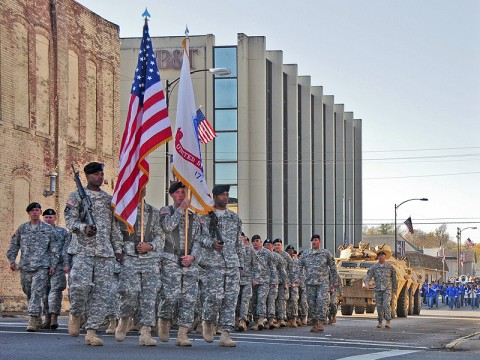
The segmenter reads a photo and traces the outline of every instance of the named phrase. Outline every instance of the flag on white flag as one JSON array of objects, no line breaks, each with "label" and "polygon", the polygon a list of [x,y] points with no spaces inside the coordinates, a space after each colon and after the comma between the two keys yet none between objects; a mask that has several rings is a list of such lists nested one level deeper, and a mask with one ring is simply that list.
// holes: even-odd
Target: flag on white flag
[{"label": "flag on white flag", "polygon": [[174,139],[173,164],[173,171],[176,176],[192,193],[191,209],[196,212],[205,214],[212,210],[213,204],[213,200],[206,182],[203,167],[198,132],[198,128],[195,121],[197,108],[195,104],[195,100],[190,71],[190,62],[188,56],[188,36],[183,42],[184,52],[179,84],[176,120],[176,131]]}]

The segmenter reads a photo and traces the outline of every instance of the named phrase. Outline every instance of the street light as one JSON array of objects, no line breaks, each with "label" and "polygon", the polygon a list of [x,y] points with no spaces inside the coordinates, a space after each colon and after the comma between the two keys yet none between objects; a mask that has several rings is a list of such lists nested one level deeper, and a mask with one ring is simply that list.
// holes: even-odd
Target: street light
[{"label": "street light", "polygon": [[[169,161],[170,163],[169,154],[169,146],[167,141],[165,149],[166,153],[165,178],[165,206],[169,205],[168,204],[169,198],[169,191],[168,193],[169,185]],[[202,69],[191,71],[190,74],[201,72],[209,72],[216,75],[222,76],[226,76],[231,74],[231,70],[227,68],[205,68],[207,69]],[[179,77],[172,81],[166,80],[165,93],[166,91],[166,102],[167,108],[169,108],[170,98],[171,94],[178,83],[179,83],[180,77]]]},{"label": "street light", "polygon": [[458,226],[457,228],[457,278],[461,277],[460,276],[460,253],[461,239],[461,235],[462,231],[469,229],[477,229],[477,227],[468,227],[461,229]]},{"label": "street light", "polygon": [[397,250],[398,245],[397,240],[397,209],[402,205],[407,202],[416,200],[421,201],[428,201],[428,199],[426,198],[413,198],[404,201],[397,205],[396,203],[395,205],[395,209],[394,232],[395,236],[394,237],[395,253],[394,251],[395,257],[396,259],[398,255],[398,248]]}]

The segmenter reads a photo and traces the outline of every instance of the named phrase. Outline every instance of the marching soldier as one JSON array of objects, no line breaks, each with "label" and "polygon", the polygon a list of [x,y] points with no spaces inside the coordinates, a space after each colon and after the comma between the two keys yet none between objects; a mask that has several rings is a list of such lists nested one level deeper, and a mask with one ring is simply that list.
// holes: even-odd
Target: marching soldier
[{"label": "marching soldier", "polygon": [[299,286],[294,282],[297,277],[298,269],[298,259],[296,256],[294,248],[292,245],[288,245],[285,250],[286,254],[289,255],[292,261],[291,266],[293,277],[291,277],[291,285],[289,289],[289,297],[287,305],[287,314],[288,322],[286,326],[296,328],[297,326],[298,309],[299,291]]},{"label": "marching soldier", "polygon": [[286,323],[287,317],[287,301],[289,300],[291,283],[292,285],[296,278],[295,272],[294,271],[293,260],[289,254],[283,250],[283,243],[281,239],[278,238],[273,241],[274,252],[282,257],[283,261],[284,268],[286,272],[286,282],[284,281],[279,284],[277,301],[276,304],[276,317],[279,322],[280,327],[284,327],[288,324]]},{"label": "marching soldier", "polygon": [[395,294],[397,289],[397,283],[396,272],[393,266],[385,260],[391,257],[391,251],[389,245],[384,245],[382,246],[377,246],[375,250],[378,260],[378,262],[371,266],[369,269],[362,285],[363,289],[367,289],[370,281],[373,278],[375,282],[375,298],[377,310],[378,320],[377,328],[383,328],[383,317],[386,321],[385,328],[391,329],[391,314],[392,316],[391,306],[392,294]]},{"label": "marching soldier", "polygon": [[242,235],[245,247],[244,265],[240,272],[240,288],[239,295],[237,303],[237,312],[239,320],[237,330],[240,331],[247,331],[247,327],[248,315],[251,300],[252,296],[252,279],[253,267],[256,266],[255,259],[256,261],[256,256],[254,254],[254,250],[250,244],[250,240],[244,235]]},{"label": "marching soldier", "polygon": [[66,277],[65,272],[63,269],[67,263],[65,262],[66,256],[62,250],[66,250],[65,245],[69,243],[70,235],[67,229],[56,225],[57,217],[55,209],[46,209],[42,215],[45,222],[54,228],[55,234],[56,246],[59,252],[59,260],[56,266],[56,270],[54,274],[49,276],[47,283],[47,290],[44,299],[44,308],[45,320],[43,326],[45,328],[58,329],[58,316],[60,315],[62,302],[62,293],[66,286]]},{"label": "marching soldier", "polygon": [[[87,185],[83,190],[92,203],[91,209],[86,208],[85,201],[81,198],[79,190],[72,192],[69,196],[64,213],[67,228],[72,232],[72,238],[67,252],[73,256],[69,279],[70,285],[70,314],[68,329],[70,336],[79,337],[81,317],[86,315],[87,321],[85,328],[87,332],[84,340],[87,345],[99,346],[103,345],[103,341],[96,334],[96,330],[102,325],[108,310],[110,287],[112,280],[115,260],[122,261],[123,241],[118,221],[114,217],[111,202],[112,196],[101,189],[104,180],[103,163],[92,162],[83,167],[87,180]],[[89,223],[90,214],[95,221],[95,225]]]},{"label": "marching soldier", "polygon": [[275,270],[276,276],[272,278],[270,285],[269,293],[267,299],[267,305],[268,327],[269,329],[278,328],[280,327],[276,320],[276,303],[278,296],[280,287],[284,287],[288,282],[288,277],[285,268],[284,261],[281,256],[273,251],[274,246],[271,239],[266,239],[263,244],[265,248],[271,252],[273,256]]},{"label": "marching soldier", "polygon": [[[6,254],[12,271],[20,270],[20,275],[22,290],[27,295],[28,303],[29,322],[26,330],[32,332],[38,330],[41,325],[41,303],[45,293],[48,276],[52,276],[55,272],[59,257],[56,243],[54,230],[51,226],[40,220],[41,213],[41,205],[37,202],[33,202],[27,206],[26,210],[31,221],[21,224],[12,237],[9,248]],[[17,265],[15,261],[19,251],[21,251],[20,263]]]}]

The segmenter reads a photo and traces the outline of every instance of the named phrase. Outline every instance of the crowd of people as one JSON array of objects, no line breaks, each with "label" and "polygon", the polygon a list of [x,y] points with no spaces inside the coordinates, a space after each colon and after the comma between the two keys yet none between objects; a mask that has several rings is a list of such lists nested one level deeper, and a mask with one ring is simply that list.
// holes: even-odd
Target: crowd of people
[{"label": "crowd of people", "polygon": [[437,281],[429,283],[425,282],[422,286],[422,290],[421,291],[424,305],[431,309],[439,305],[441,299],[442,304],[448,306],[451,310],[460,308],[466,306],[470,306],[474,310],[479,308],[480,302],[480,286],[475,283],[450,282],[441,284]]},{"label": "crowd of people", "polygon": [[[228,208],[229,185],[217,185],[212,190],[214,206],[210,213],[203,215],[191,211],[187,188],[180,182],[175,182],[168,188],[173,204],[157,209],[144,201],[146,190],[141,190],[135,226],[130,228],[115,217],[110,195],[101,189],[104,179],[103,164],[93,161],[84,167],[87,183],[85,188],[76,179],[78,188],[69,195],[64,212],[66,229],[56,225],[57,215],[54,209],[43,210],[38,202],[30,203],[26,209],[30,220],[19,227],[13,236],[7,254],[11,270],[20,270],[22,289],[27,296],[29,320],[26,331],[36,331],[42,328],[57,329],[63,292],[66,287],[68,273],[69,303],[68,333],[77,338],[82,329],[86,330],[85,343],[94,346],[104,345],[96,331],[103,326],[120,342],[124,340],[128,331],[135,327],[140,331],[139,346],[156,346],[158,341],[151,335],[155,331],[162,342],[169,342],[171,327],[177,327],[176,346],[192,346],[188,333],[193,330],[201,333],[205,341],[211,343],[216,333],[220,335],[219,346],[235,347],[236,343],[231,337],[232,332],[312,325],[310,332],[323,332],[324,325],[336,323],[338,297],[342,295],[342,287],[333,255],[322,247],[322,238],[316,234],[311,237],[311,247],[298,253],[291,244],[284,248],[282,239],[263,239],[257,234],[250,238],[242,232],[242,223],[238,215]],[[396,286],[395,271],[385,260],[392,254],[387,245],[377,251],[379,262],[369,270],[365,281],[375,280],[375,294],[380,328],[385,317],[386,327],[390,328],[390,300]],[[18,266],[15,259],[20,251],[20,260]]]}]

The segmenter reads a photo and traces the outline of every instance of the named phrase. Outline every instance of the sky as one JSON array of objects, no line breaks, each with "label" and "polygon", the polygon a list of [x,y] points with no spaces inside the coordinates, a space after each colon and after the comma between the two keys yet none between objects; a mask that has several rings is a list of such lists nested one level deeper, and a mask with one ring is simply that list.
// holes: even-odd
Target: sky
[{"label": "sky", "polygon": [[[480,74],[480,0],[300,0],[295,2],[282,0],[244,0],[240,1],[222,0],[156,0],[76,0],[81,4],[106,19],[120,26],[120,37],[140,37],[143,20],[141,16],[146,7],[151,15],[149,26],[151,36],[183,36],[187,24],[191,35],[215,34],[215,45],[237,45],[237,32],[252,36],[266,36],[267,50],[282,50],[285,64],[298,63],[299,75],[310,75],[314,86],[323,86],[324,94],[334,95],[335,103],[345,105],[345,111],[353,111],[355,119],[362,119],[363,163],[363,224],[369,226],[394,222],[395,205],[409,199],[428,198],[428,202],[410,201],[397,208],[399,230],[407,231],[403,221],[411,215],[414,228],[430,231],[445,223],[453,240],[458,228],[479,227],[462,231],[462,243],[469,237],[476,243],[480,243],[480,217],[478,206],[480,199]],[[120,74],[129,78],[133,74]]]}]

